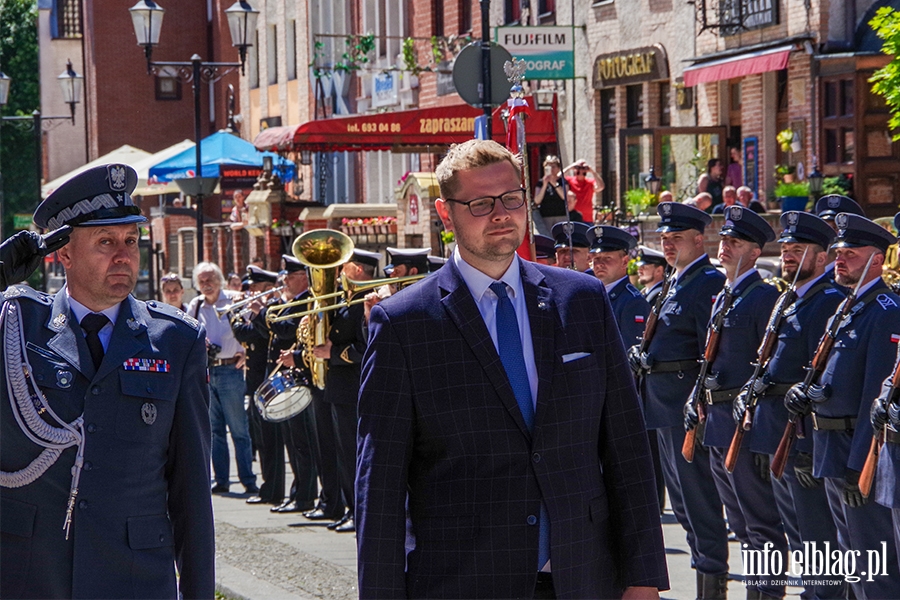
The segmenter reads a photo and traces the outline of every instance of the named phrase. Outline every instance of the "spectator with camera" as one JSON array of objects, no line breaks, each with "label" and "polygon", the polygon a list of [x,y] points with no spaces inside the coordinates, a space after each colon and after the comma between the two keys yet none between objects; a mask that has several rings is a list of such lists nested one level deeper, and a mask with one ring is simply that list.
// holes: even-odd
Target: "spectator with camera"
[{"label": "spectator with camera", "polygon": [[206,327],[209,366],[210,418],[212,433],[212,446],[211,453],[215,483],[211,493],[228,493],[230,484],[229,479],[230,468],[226,434],[226,425],[231,434],[240,481],[249,495],[254,495],[259,493],[252,467],[252,452],[247,415],[243,404],[245,388],[243,369],[245,358],[244,349],[235,338],[227,315],[220,315],[215,309],[224,307],[239,299],[240,295],[223,289],[225,281],[222,271],[215,263],[201,262],[193,270],[194,287],[201,293],[188,306],[188,314],[201,322]]}]

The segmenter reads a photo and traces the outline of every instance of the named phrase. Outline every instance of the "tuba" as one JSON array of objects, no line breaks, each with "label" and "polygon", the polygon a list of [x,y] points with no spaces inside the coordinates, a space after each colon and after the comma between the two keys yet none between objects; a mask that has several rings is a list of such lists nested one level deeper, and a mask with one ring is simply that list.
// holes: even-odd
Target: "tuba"
[{"label": "tuba", "polygon": [[351,258],[354,248],[354,242],[342,232],[328,229],[306,231],[293,242],[292,251],[295,257],[309,269],[309,291],[314,302],[312,312],[309,316],[307,323],[298,329],[298,342],[303,344],[303,362],[309,368],[313,385],[324,390],[327,371],[327,362],[314,356],[313,347],[327,343],[330,327],[330,314],[326,307],[338,301],[337,292],[339,267]]}]

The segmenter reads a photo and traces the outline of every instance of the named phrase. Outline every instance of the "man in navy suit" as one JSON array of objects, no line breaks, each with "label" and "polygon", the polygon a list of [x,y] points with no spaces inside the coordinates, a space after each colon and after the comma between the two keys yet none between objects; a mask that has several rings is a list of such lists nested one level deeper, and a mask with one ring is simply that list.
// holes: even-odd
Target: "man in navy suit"
[{"label": "man in navy suit", "polygon": [[895,236],[871,220],[849,213],[839,213],[834,219],[839,233],[832,247],[836,251],[835,274],[837,283],[853,289],[861,282],[856,300],[849,314],[840,324],[834,346],[820,380],[807,386],[803,381],[792,386],[785,395],[785,407],[795,415],[813,414],[813,476],[824,479],[829,508],[837,528],[837,538],[843,552],[855,551],[864,556],[869,552],[882,552],[887,575],[879,575],[848,582],[857,598],[900,598],[900,583],[896,545],[891,538],[892,520],[891,510],[862,496],[858,483],[872,440],[873,430],[869,416],[872,400],[878,396],[884,380],[890,375],[900,338],[900,298],[889,289],[881,277],[886,251],[896,240]]},{"label": "man in navy suit", "polygon": [[138,301],[130,295],[137,279],[140,260],[138,224],[146,221],[130,198],[138,177],[130,166],[115,164],[93,167],[63,184],[38,207],[33,221],[42,228],[74,227],[69,244],[58,251],[66,273],[66,286],[53,297],[24,286],[10,288],[2,296],[4,358],[0,379],[0,593],[3,598],[211,598],[214,593],[214,533],[209,481],[210,441],[205,332],[197,321],[165,303]]},{"label": "man in navy suit", "polygon": [[493,141],[472,140],[451,149],[436,171],[442,195],[435,205],[445,227],[456,235],[457,251],[442,270],[376,305],[371,312],[369,345],[364,358],[359,403],[357,506],[360,596],[364,598],[446,597],[465,598],[655,598],[668,584],[653,474],[641,410],[604,287],[595,278],[520,260],[515,253],[525,234],[525,196],[517,158]]}]

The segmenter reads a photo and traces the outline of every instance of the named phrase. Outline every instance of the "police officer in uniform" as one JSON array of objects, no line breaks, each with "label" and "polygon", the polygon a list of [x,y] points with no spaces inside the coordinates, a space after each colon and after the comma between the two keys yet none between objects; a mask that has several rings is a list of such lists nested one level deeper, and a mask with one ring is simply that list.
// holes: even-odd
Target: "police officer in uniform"
[{"label": "police officer in uniform", "polygon": [[9,287],[1,299],[4,361],[0,370],[0,568],[0,596],[5,598],[140,597],[147,598],[212,597],[214,593],[214,534],[209,482],[210,441],[205,334],[195,319],[164,303],[139,301],[130,295],[136,282],[140,260],[138,223],[147,222],[129,196],[137,184],[137,173],[127,165],[112,164],[93,167],[65,182],[37,207],[34,220],[39,227],[54,230],[66,224],[74,226],[69,244],[58,251],[66,273],[67,285],[53,297],[25,287]]},{"label": "police officer in uniform", "polygon": [[650,307],[639,291],[629,282],[627,271],[630,258],[629,253],[637,244],[636,239],[627,232],[616,227],[601,225],[589,229],[588,238],[591,243],[590,255],[593,274],[604,283],[625,349],[641,341],[644,330],[644,326]]},{"label": "police officer in uniform", "polygon": [[[867,557],[867,551],[882,552],[882,542],[888,541],[883,556],[887,565],[897,565],[897,546],[885,537],[892,527],[891,510],[864,498],[860,492],[858,481],[871,444],[873,431],[869,416],[872,400],[879,395],[883,380],[890,375],[900,337],[900,298],[889,289],[881,278],[885,251],[897,239],[885,229],[864,217],[848,213],[839,213],[835,218],[839,236],[831,247],[836,250],[835,273],[838,284],[853,288],[862,281],[854,307],[838,330],[836,341],[820,381],[808,387],[798,382],[785,395],[785,405],[791,413],[801,415],[812,413],[813,429],[813,476],[824,477],[828,501],[837,529],[842,552],[857,551]],[[864,577],[849,584],[858,598],[900,598],[900,573],[889,571],[889,576]]]},{"label": "police officer in uniform", "polygon": [[[720,292],[713,307],[710,327],[721,311],[726,311],[719,336],[718,350],[699,391],[707,414],[702,442],[709,450],[709,458],[717,489],[726,509],[729,524],[744,549],[763,551],[768,547],[773,552],[786,553],[787,542],[770,482],[768,455],[746,451],[739,453],[733,473],[728,473],[724,466],[724,460],[735,430],[732,414],[732,402],[753,371],[752,363],[755,359],[771,313],[779,294],[774,287],[765,283],[755,266],[765,244],[775,239],[775,233],[766,221],[751,210],[735,204],[724,208],[725,223],[721,230],[718,258],[726,273],[726,287],[732,291],[730,306],[724,306],[725,291]],[[784,597],[784,586],[767,581],[755,582],[751,579],[747,584],[747,598]],[[689,399],[685,406],[685,429],[695,429],[699,422],[697,407]]]},{"label": "police officer in uniform", "polygon": [[701,210],[679,203],[665,202],[658,205],[662,246],[668,264],[675,269],[676,279],[669,296],[662,306],[656,332],[647,352],[641,355],[639,346],[633,346],[629,352],[629,361],[636,374],[642,376],[641,389],[645,403],[647,427],[657,430],[666,485],[676,517],[688,534],[693,566],[697,571],[697,598],[723,598],[727,589],[728,543],[721,503],[707,456],[699,450],[692,463],[688,463],[681,454],[685,433],[682,410],[699,372],[698,360],[704,350],[706,333],[713,303],[724,284],[724,276],[712,266],[704,249],[703,231],[712,218]]},{"label": "police officer in uniform", "polygon": [[642,287],[642,293],[650,306],[654,306],[657,296],[661,292],[666,272],[666,268],[667,264],[663,253],[643,245],[638,246],[638,259],[636,264],[638,271],[638,281]]},{"label": "police officer in uniform", "polygon": [[[835,220],[836,215],[842,212],[865,217],[865,213],[861,206],[849,197],[837,194],[830,194],[821,197],[815,204],[815,211],[816,215],[826,222],[836,234],[838,229]],[[832,250],[829,255],[830,259],[829,263],[826,267],[826,271],[833,282],[835,280],[834,269],[834,253]]]},{"label": "police officer in uniform", "polygon": [[[266,319],[266,313],[278,305],[274,303],[259,312],[253,321],[257,327],[269,332],[268,357],[268,372],[273,373],[280,368],[294,369],[298,380],[306,381],[312,395],[311,405],[299,414],[277,424],[280,428],[283,441],[286,445],[293,476],[293,481],[286,499],[281,505],[272,508],[270,512],[287,513],[309,511],[315,508],[317,493],[317,476],[321,478],[323,491],[319,502],[333,502],[336,482],[330,476],[335,469],[329,458],[320,455],[316,431],[316,414],[323,395],[321,390],[309,384],[310,374],[302,359],[303,343],[299,341],[298,330],[300,319],[296,318],[270,323]],[[285,290],[282,296],[285,302],[299,301],[309,298],[308,285],[308,274],[303,264],[292,256],[282,254],[282,263],[285,273],[284,280]],[[286,309],[278,314],[284,317],[311,308],[311,303]],[[295,362],[292,351],[298,349]]]},{"label": "police officer in uniform", "polygon": [[547,265],[555,264],[555,241],[553,238],[543,235],[535,234],[534,239],[535,246],[536,262]]},{"label": "police officer in uniform", "polygon": [[593,274],[590,263],[590,243],[588,239],[588,233],[590,226],[582,222],[559,222],[552,227],[551,232],[555,240],[556,258],[556,266],[571,269],[574,261],[574,269],[581,272]]},{"label": "police officer in uniform", "polygon": [[[266,379],[268,372],[268,353],[269,335],[267,329],[258,327],[259,318],[251,320],[254,315],[254,307],[263,306],[263,298],[248,304],[246,319],[242,310],[241,314],[231,315],[233,336],[246,348],[245,376],[246,390],[245,398],[249,400],[247,410],[250,423],[251,433],[256,430],[258,434],[257,447],[259,454],[262,483],[259,493],[247,499],[245,503],[252,504],[261,503],[279,505],[284,501],[285,475],[284,441],[278,424],[263,420],[254,399],[255,392]],[[253,265],[247,266],[248,294],[255,295],[270,289],[277,283],[278,274]]]},{"label": "police officer in uniform", "polygon": [[[753,416],[752,434],[745,437],[742,451],[769,455],[770,461],[780,442],[789,414],[783,403],[784,395],[791,386],[805,377],[805,368],[809,365],[828,320],[844,297],[844,288],[836,285],[824,270],[829,260],[828,251],[835,234],[829,225],[813,214],[795,211],[782,214],[780,221],[783,230],[777,241],[781,244],[782,276],[792,282],[796,279],[796,300],[783,309],[783,318],[766,371],[757,383],[759,398]],[[771,478],[774,495],[792,551],[803,550],[805,542],[823,550],[827,542],[831,548],[837,548],[836,528],[830,516],[824,486],[812,474],[812,421],[806,416],[804,424],[805,437],[796,441],[781,479]],[[846,597],[846,585],[842,577],[815,576],[816,581],[806,585],[805,597],[821,599]],[[742,419],[747,406],[746,384],[734,402],[734,421]]]}]

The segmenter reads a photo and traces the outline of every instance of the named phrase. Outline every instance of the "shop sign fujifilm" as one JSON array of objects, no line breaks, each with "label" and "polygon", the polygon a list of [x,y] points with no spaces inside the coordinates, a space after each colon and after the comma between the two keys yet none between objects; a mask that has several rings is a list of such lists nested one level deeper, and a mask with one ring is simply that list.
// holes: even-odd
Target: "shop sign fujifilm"
[{"label": "shop sign fujifilm", "polygon": [[573,79],[575,74],[574,67],[574,35],[572,26],[539,26],[531,27],[515,26],[513,27],[499,27],[495,29],[495,41],[508,50],[513,57],[524,60],[526,65],[525,80],[534,80]]}]

